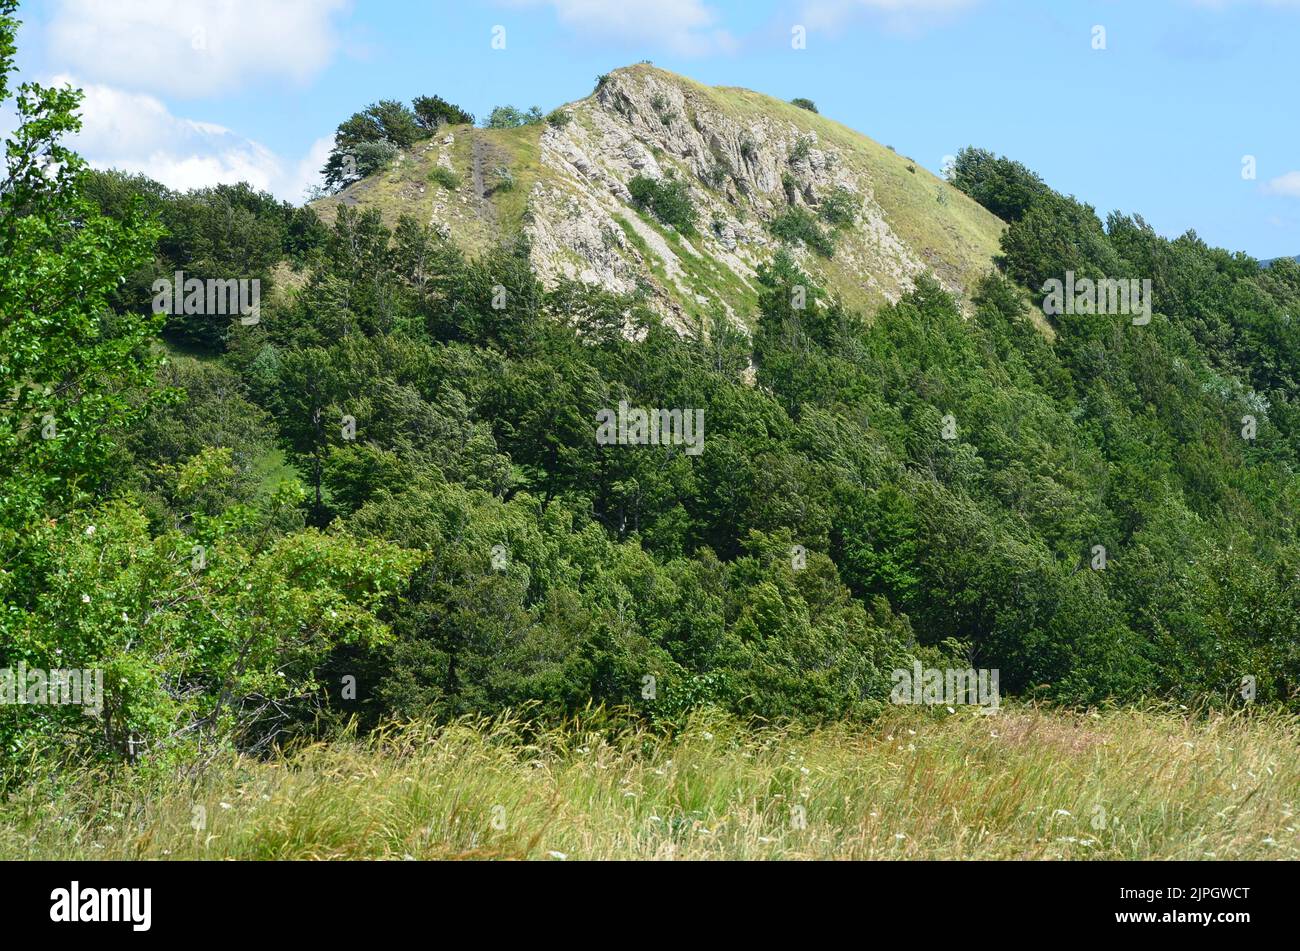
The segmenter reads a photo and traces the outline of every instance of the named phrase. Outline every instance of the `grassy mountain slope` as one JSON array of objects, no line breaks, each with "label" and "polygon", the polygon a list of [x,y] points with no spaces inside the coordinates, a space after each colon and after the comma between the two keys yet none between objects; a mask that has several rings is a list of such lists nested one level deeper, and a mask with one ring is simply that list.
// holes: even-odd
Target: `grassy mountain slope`
[{"label": "grassy mountain slope", "polygon": [[[390,225],[403,213],[437,226],[472,253],[522,234],[530,239],[534,267],[547,283],[572,277],[625,293],[642,289],[663,313],[681,318],[719,304],[741,318],[752,313],[755,300],[754,271],[779,244],[768,226],[792,207],[816,216],[837,189],[851,197],[855,222],[838,230],[833,255],[825,257],[796,244],[801,263],[821,283],[867,313],[911,289],[915,275],[931,270],[944,286],[963,298],[990,265],[1004,224],[981,206],[905,157],[828,118],[762,94],[738,88],[710,88],[647,64],[608,73],[592,94],[557,111],[564,119],[502,131],[454,125],[402,154],[389,169],[315,204],[327,222],[339,205],[379,208]],[[697,234],[684,235],[633,205],[627,183],[639,174],[655,180],[671,174],[688,183],[697,218]]]}]

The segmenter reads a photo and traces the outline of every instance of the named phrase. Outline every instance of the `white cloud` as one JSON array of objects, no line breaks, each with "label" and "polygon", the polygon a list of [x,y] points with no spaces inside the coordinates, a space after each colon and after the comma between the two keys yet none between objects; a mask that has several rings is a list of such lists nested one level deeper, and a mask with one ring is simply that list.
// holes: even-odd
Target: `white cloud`
[{"label": "white cloud", "polygon": [[241,181],[299,204],[307,187],[319,182],[319,173],[333,139],[319,139],[300,162],[288,163],[266,147],[221,126],[173,115],[161,101],[147,94],[127,92],[104,85],[79,83],[67,75],[55,77],[54,84],[70,83],[83,89],[82,130],[67,141],[97,169],[113,168],[142,173],[174,189],[182,190]]},{"label": "white cloud", "polygon": [[332,134],[316,140],[286,180],[282,191],[274,192],[280,197],[298,203],[302,203],[304,196],[310,189],[323,184],[322,170],[334,145],[334,138]]},{"label": "white cloud", "polygon": [[507,5],[518,7],[550,7],[560,23],[574,32],[597,40],[641,47],[659,47],[680,55],[697,55],[733,51],[736,47],[735,38],[726,30],[717,26],[719,14],[700,0],[530,0],[506,0]]},{"label": "white cloud", "polygon": [[864,15],[872,16],[891,29],[908,32],[937,24],[977,5],[981,0],[805,0],[801,10],[802,23],[810,30],[827,31],[838,29],[851,19]]},{"label": "white cloud", "polygon": [[252,80],[286,80],[303,84],[327,66],[339,44],[333,18],[348,7],[349,0],[112,0],[53,0],[57,5],[50,19],[48,38],[51,55],[59,67],[122,88],[181,96],[204,96],[230,91]]},{"label": "white cloud", "polygon": [[1262,191],[1266,194],[1289,197],[1300,198],[1300,171],[1291,171],[1270,180],[1262,186]]}]

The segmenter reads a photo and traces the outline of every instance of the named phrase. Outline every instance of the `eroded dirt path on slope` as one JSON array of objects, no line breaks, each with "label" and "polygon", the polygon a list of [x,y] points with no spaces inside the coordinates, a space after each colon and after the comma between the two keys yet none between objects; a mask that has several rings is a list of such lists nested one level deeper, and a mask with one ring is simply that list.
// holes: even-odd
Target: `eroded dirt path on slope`
[{"label": "eroded dirt path on slope", "polygon": [[475,134],[472,145],[471,175],[477,210],[480,218],[495,230],[497,223],[497,216],[495,207],[491,200],[484,170],[485,165],[492,161],[496,151],[479,136]]}]

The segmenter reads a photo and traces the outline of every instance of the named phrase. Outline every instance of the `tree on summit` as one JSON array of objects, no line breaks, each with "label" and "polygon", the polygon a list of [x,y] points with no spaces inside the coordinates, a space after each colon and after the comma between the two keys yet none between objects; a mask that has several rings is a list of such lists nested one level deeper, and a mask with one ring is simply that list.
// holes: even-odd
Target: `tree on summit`
[{"label": "tree on summit", "polygon": [[337,127],[334,146],[323,170],[327,190],[337,191],[385,167],[399,151],[430,135],[414,111],[402,103],[394,100],[382,100],[353,115]]},{"label": "tree on summit", "polygon": [[323,170],[326,187],[329,192],[336,192],[386,167],[400,151],[431,137],[442,124],[473,124],[474,116],[437,95],[416,97],[411,108],[396,100],[382,100],[353,115],[337,127],[334,146]]},{"label": "tree on summit", "polygon": [[438,96],[419,96],[412,103],[417,121],[425,130],[434,131],[442,124],[473,124],[474,116],[454,104],[450,103]]}]

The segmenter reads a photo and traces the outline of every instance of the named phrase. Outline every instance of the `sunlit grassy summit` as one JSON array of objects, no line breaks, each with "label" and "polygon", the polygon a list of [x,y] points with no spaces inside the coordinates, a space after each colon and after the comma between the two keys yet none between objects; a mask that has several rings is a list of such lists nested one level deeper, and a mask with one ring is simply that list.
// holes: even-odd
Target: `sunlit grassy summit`
[{"label": "sunlit grassy summit", "polygon": [[[523,125],[486,129],[466,123],[444,125],[438,134],[403,151],[386,167],[314,205],[327,221],[338,206],[379,209],[391,225],[404,213],[436,226],[471,253],[524,236],[531,244],[531,261],[543,279],[576,278],[621,292],[642,291],[666,313],[692,315],[717,305],[744,319],[756,301],[755,270],[779,246],[788,246],[814,277],[850,304],[870,309],[911,289],[915,276],[928,270],[957,296],[969,296],[978,278],[991,268],[1003,224],[994,215],[915,161],[826,116],[766,94],[733,87],[709,87],[645,63],[603,74],[590,94]],[[633,196],[636,179],[681,182],[696,223],[686,231]]]}]

